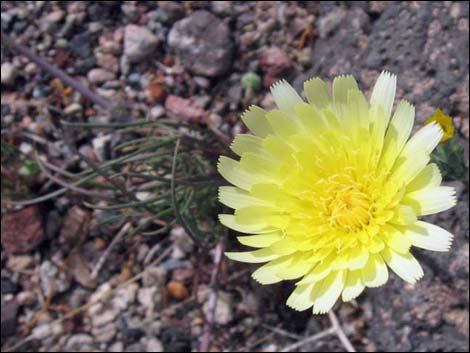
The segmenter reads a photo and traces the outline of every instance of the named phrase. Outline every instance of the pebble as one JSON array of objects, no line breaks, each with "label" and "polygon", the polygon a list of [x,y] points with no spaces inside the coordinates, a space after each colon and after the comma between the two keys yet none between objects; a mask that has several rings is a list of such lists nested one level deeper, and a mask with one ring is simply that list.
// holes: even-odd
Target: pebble
[{"label": "pebble", "polygon": [[17,76],[17,72],[13,64],[8,62],[4,62],[6,63],[1,64],[1,84],[5,86],[12,86],[14,83]]},{"label": "pebble", "polygon": [[107,158],[111,141],[112,136],[110,134],[106,135],[98,136],[94,138],[93,137],[92,143],[94,150],[95,153],[99,161],[105,161]]},{"label": "pebble", "polygon": [[150,117],[154,119],[157,119],[164,115],[165,111],[165,108],[161,105],[154,105],[150,110]]},{"label": "pebble", "polygon": [[230,34],[230,30],[226,24],[209,12],[203,11],[197,11],[174,24],[168,35],[168,44],[171,51],[173,51],[182,63],[187,69],[197,75],[201,75],[210,77],[214,77],[222,75],[228,71],[232,64],[232,58],[234,49],[234,45]]},{"label": "pebble", "polygon": [[46,260],[41,264],[40,269],[40,274],[41,288],[45,296],[53,295],[58,293],[62,293],[66,291],[70,288],[71,283],[69,278],[66,272],[62,271],[59,267],[50,261]]},{"label": "pebble", "polygon": [[41,26],[43,30],[47,32],[51,32],[55,30],[57,28],[57,24],[61,21],[62,21],[65,15],[65,11],[59,9],[51,12],[47,15],[41,20]]},{"label": "pebble", "polygon": [[91,332],[96,341],[101,343],[105,343],[110,341],[113,339],[117,332],[117,328],[114,322],[109,322],[105,325],[97,327],[93,327]]},{"label": "pebble", "polygon": [[114,55],[106,53],[98,53],[96,56],[97,60],[97,64],[102,68],[108,71],[108,72],[117,73],[119,70],[119,64],[118,60]]},{"label": "pebble", "polygon": [[[2,303],[1,308],[1,337],[6,337],[13,336],[16,332],[16,318],[19,306],[15,300]],[[3,297],[2,300],[3,302]]]},{"label": "pebble", "polygon": [[97,68],[90,70],[87,75],[88,80],[93,83],[102,83],[116,79],[115,78],[115,74],[112,72],[103,69]]},{"label": "pebble", "polygon": [[151,56],[157,48],[159,40],[148,28],[131,24],[126,26],[124,34],[124,54],[129,61],[134,63],[145,59]]},{"label": "pebble", "polygon": [[67,341],[63,348],[65,352],[80,351],[87,351],[84,349],[89,349],[92,347],[93,343],[93,339],[90,335],[81,333],[70,336]]},{"label": "pebble", "polygon": [[277,80],[280,75],[286,72],[291,69],[293,64],[291,60],[283,50],[276,46],[272,46],[264,50],[261,55],[260,60],[260,65],[261,69],[265,72],[264,85],[268,87]]},{"label": "pebble", "polygon": [[[225,325],[230,322],[233,318],[233,308],[232,310],[233,305],[232,300],[233,302],[232,296],[228,293],[219,291],[217,296],[217,300],[215,316],[215,320],[217,324]],[[203,306],[203,310],[206,316],[208,315],[210,309],[208,305],[209,301],[206,300]]]},{"label": "pebble", "polygon": [[165,101],[165,108],[168,115],[173,118],[179,121],[186,122],[192,122],[196,123],[201,121],[205,115],[205,111],[191,100],[173,95],[169,95]]},{"label": "pebble", "polygon": [[164,349],[162,343],[156,338],[150,338],[146,340],[145,347],[145,351],[148,352],[164,352]]},{"label": "pebble", "polygon": [[49,324],[51,323],[44,323],[46,324],[41,324],[35,327],[32,332],[31,334],[34,339],[42,340],[48,337],[59,335],[64,332],[63,331],[63,327],[61,323]]}]

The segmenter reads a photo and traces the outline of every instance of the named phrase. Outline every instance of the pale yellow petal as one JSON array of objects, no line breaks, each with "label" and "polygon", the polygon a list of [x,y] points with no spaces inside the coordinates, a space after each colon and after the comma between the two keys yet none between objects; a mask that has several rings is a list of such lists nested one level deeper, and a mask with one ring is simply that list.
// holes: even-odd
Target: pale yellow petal
[{"label": "pale yellow petal", "polygon": [[387,122],[391,114],[395,97],[396,85],[396,76],[388,72],[383,71],[380,75],[373,89],[370,101],[372,106],[377,104],[382,106],[384,110],[385,118]]},{"label": "pale yellow petal", "polygon": [[252,105],[246,110],[242,116],[242,120],[251,132],[256,135],[262,138],[272,133],[272,129],[265,117],[266,111],[259,107],[254,105]]},{"label": "pale yellow petal", "polygon": [[332,266],[331,265],[334,259],[334,256],[329,256],[321,262],[314,267],[302,280],[296,283],[297,284],[303,284],[315,282],[322,280],[328,276],[332,270]]},{"label": "pale yellow petal", "polygon": [[411,104],[404,100],[401,100],[395,111],[385,136],[384,145],[381,162],[381,168],[388,170],[393,166],[398,156],[402,150],[411,133],[414,122],[415,108]]},{"label": "pale yellow petal", "polygon": [[257,181],[261,180],[253,174],[244,169],[240,164],[240,162],[224,156],[220,156],[217,167],[219,172],[227,181],[236,186],[242,189],[246,190],[250,190],[251,186]]},{"label": "pale yellow petal", "polygon": [[340,295],[343,290],[346,278],[346,271],[335,271],[321,281],[321,286],[319,290],[315,295],[315,299],[314,303],[313,312],[315,314],[320,314],[327,313],[333,306],[336,302]]},{"label": "pale yellow petal", "polygon": [[294,255],[292,261],[289,266],[281,268],[277,273],[279,277],[283,278],[285,280],[292,280],[304,276],[307,272],[311,270],[314,264],[308,262],[307,259],[308,256],[304,255]]},{"label": "pale yellow petal", "polygon": [[259,250],[244,252],[225,252],[225,255],[232,260],[249,263],[261,263],[270,261],[275,259],[279,257],[278,255],[274,254],[268,249],[259,249]]},{"label": "pale yellow petal", "polygon": [[291,263],[292,259],[290,256],[285,256],[271,261],[265,264],[259,268],[252,274],[252,278],[261,284],[265,285],[267,284],[271,284],[279,282],[283,280],[283,278],[277,275],[280,270]]},{"label": "pale yellow petal", "polygon": [[409,157],[417,153],[421,153],[430,154],[439,143],[443,135],[443,130],[437,123],[433,122],[427,125],[426,125],[416,132],[410,139],[406,144],[402,152],[402,156]]},{"label": "pale yellow petal", "polygon": [[262,146],[263,139],[257,136],[245,134],[238,134],[235,138],[230,147],[237,155],[241,156],[245,153],[250,152],[261,154],[264,152]]},{"label": "pale yellow petal", "polygon": [[274,233],[258,234],[251,235],[245,236],[240,236],[236,239],[242,244],[248,246],[257,248],[261,248],[268,247],[282,238],[282,232],[272,232]]},{"label": "pale yellow petal", "polygon": [[268,226],[263,223],[251,224],[242,224],[237,221],[235,215],[223,214],[219,214],[219,219],[222,224],[227,227],[234,230],[242,233],[253,234],[258,234],[271,233],[278,230],[272,226]]},{"label": "pale yellow petal", "polygon": [[307,99],[310,104],[315,106],[319,109],[322,109],[328,105],[331,101],[331,97],[330,97],[328,85],[322,80],[318,78],[313,78],[304,82],[304,92]]},{"label": "pale yellow petal", "polygon": [[360,269],[366,265],[369,256],[369,252],[368,252],[366,247],[362,246],[358,246],[350,250],[350,252],[348,262],[348,268],[352,270]]},{"label": "pale yellow petal", "polygon": [[446,230],[438,226],[422,221],[418,221],[414,225],[405,227],[404,233],[408,238],[413,246],[419,247],[425,249],[435,251],[444,252],[449,250],[453,240],[453,235]]},{"label": "pale yellow petal", "polygon": [[401,254],[389,248],[385,248],[381,253],[382,257],[390,268],[400,277],[407,282],[413,284],[418,280],[424,275],[422,268],[417,260],[413,256],[411,253]]},{"label": "pale yellow petal", "polygon": [[383,260],[381,256],[377,254],[371,254],[367,263],[365,267],[361,271],[362,278],[362,282],[368,287],[378,287],[386,283],[388,279],[388,272],[387,267]]},{"label": "pale yellow petal", "polygon": [[356,81],[352,75],[342,75],[334,78],[333,83],[333,100],[334,104],[341,104],[346,105],[348,98],[348,92],[351,90],[358,90],[358,86]]},{"label": "pale yellow petal", "polygon": [[394,209],[394,214],[390,221],[391,223],[401,225],[413,224],[417,221],[417,217],[415,212],[413,208],[411,206],[403,205],[399,205]]},{"label": "pale yellow petal", "polygon": [[248,192],[239,188],[228,186],[219,187],[219,201],[225,205],[231,208],[236,209],[244,207],[253,206],[270,206],[271,204],[265,200],[257,199],[259,198],[254,197]]},{"label": "pale yellow petal", "polygon": [[[410,240],[395,226],[386,225],[382,227],[384,231],[383,237],[387,245],[395,251],[399,253],[404,254],[408,253],[411,246]],[[403,228],[405,227],[400,227]]]},{"label": "pale yellow petal", "polygon": [[402,202],[403,203],[412,207],[418,216],[427,215],[444,211],[454,206],[457,201],[455,194],[455,190],[453,187],[441,186],[434,187],[423,189],[406,194]]},{"label": "pale yellow petal", "polygon": [[315,283],[309,283],[311,284],[298,285],[295,289],[291,294],[287,300],[286,305],[298,311],[302,311],[307,309],[313,306],[313,302],[311,298],[313,289],[314,289]]},{"label": "pale yellow petal", "polygon": [[422,189],[439,186],[442,181],[442,176],[440,172],[439,168],[436,164],[432,163],[424,168],[406,187],[406,192],[408,193]]},{"label": "pale yellow petal", "polygon": [[287,113],[294,113],[294,108],[296,104],[304,102],[293,87],[284,80],[282,80],[271,86],[271,91],[274,100],[279,109]]},{"label": "pale yellow petal", "polygon": [[290,136],[301,132],[301,128],[297,123],[295,119],[291,118],[293,117],[284,111],[280,110],[273,110],[266,114],[266,118],[275,134],[287,140]]},{"label": "pale yellow petal", "polygon": [[342,300],[346,302],[356,298],[362,293],[365,287],[362,281],[361,270],[357,270],[353,271],[348,271],[346,280],[344,288],[342,294]]}]

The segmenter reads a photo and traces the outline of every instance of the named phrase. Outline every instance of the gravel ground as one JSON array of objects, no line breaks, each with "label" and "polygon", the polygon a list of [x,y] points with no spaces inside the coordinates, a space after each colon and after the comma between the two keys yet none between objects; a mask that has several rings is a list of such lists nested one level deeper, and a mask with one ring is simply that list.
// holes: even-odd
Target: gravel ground
[{"label": "gravel ground", "polygon": [[[129,107],[131,119],[167,117],[217,130],[228,136],[244,131],[239,115],[250,103],[270,108],[274,103],[267,87],[283,77],[299,88],[304,79],[318,75],[328,80],[338,74],[353,73],[367,92],[383,68],[398,74],[398,98],[405,97],[416,106],[418,125],[438,107],[453,116],[461,142],[465,145],[468,160],[469,118],[469,2],[237,2],[221,1],[77,2],[39,2],[1,1],[2,30],[104,96]],[[1,335],[2,349],[34,351],[197,351],[203,329],[213,263],[212,254],[198,250],[181,227],[176,226],[165,236],[173,246],[153,253],[162,238],[139,235],[119,241],[96,276],[91,272],[123,224],[97,227],[101,214],[86,207],[76,193],[71,193],[17,210],[2,206]],[[459,200],[458,206],[431,219],[456,235],[450,253],[416,252],[426,276],[413,287],[392,276],[387,286],[369,290],[354,303],[338,305],[336,312],[344,331],[358,351],[469,351],[469,265],[468,182],[454,182]],[[77,173],[86,167],[74,157],[59,126],[60,115],[73,121],[116,122],[114,118],[21,56],[1,47],[2,197],[5,177],[15,176],[13,196],[23,196],[26,188],[39,194],[54,190],[43,174],[27,174],[18,163],[4,164],[4,141],[14,145],[22,154],[31,156],[37,146],[42,159]],[[246,351],[278,351],[303,338],[328,328],[328,317],[295,312],[283,305],[294,284],[290,283],[259,287],[248,275],[248,265],[222,262],[219,276],[220,288],[211,342],[213,350]],[[111,159],[109,148],[122,138],[109,133],[82,130],[74,137],[80,152],[98,163]],[[342,344],[334,335],[302,346],[298,351],[345,351]],[[242,85],[242,76],[253,71],[261,78],[260,87],[250,92]],[[112,291],[105,302],[93,304],[95,299],[146,269],[139,279]],[[161,254],[167,255],[149,268],[149,264]],[[89,305],[73,315],[75,309]]]}]

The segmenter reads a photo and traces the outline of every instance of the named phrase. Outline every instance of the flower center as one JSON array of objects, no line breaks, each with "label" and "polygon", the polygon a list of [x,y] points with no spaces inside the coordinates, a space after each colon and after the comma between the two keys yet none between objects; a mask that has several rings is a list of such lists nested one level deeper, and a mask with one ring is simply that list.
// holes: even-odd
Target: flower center
[{"label": "flower center", "polygon": [[371,207],[372,203],[370,197],[356,181],[349,175],[342,175],[344,176],[333,178],[337,180],[333,182],[326,194],[328,195],[325,204],[329,218],[329,223],[332,228],[339,228],[349,232],[362,229],[368,225],[371,217]]}]

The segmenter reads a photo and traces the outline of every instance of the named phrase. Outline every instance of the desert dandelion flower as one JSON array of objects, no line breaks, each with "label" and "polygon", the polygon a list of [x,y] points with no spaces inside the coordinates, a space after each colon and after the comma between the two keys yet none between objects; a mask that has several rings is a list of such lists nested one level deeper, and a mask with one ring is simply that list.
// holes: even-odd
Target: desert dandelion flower
[{"label": "desert dandelion flower", "polygon": [[387,282],[389,268],[408,283],[414,283],[423,276],[423,269],[409,250],[413,246],[435,251],[448,251],[453,235],[438,226],[421,221],[417,217],[444,211],[456,204],[454,188],[440,186],[442,178],[438,167],[430,162],[430,154],[444,135],[441,127],[433,122],[425,126],[410,138],[414,117],[414,107],[406,101],[400,101],[392,115],[397,77],[384,71],[378,79],[368,102],[352,76],[339,76],[334,79],[331,95],[325,82],[317,78],[304,82],[305,102],[290,85],[282,80],[271,88],[278,109],[268,112],[253,105],[241,118],[254,135],[242,134],[236,136],[230,148],[240,157],[239,161],[223,156],[219,158],[218,171],[232,185],[219,188],[220,202],[235,210],[233,214],[221,214],[220,221],[226,226],[245,235],[238,237],[240,243],[258,250],[226,254],[230,259],[251,263],[266,263],[253,273],[253,278],[264,285],[297,278],[296,287],[286,304],[297,310],[305,310],[313,306],[313,313],[324,313],[330,310],[341,295],[344,302],[357,298],[366,287],[379,287]]}]

